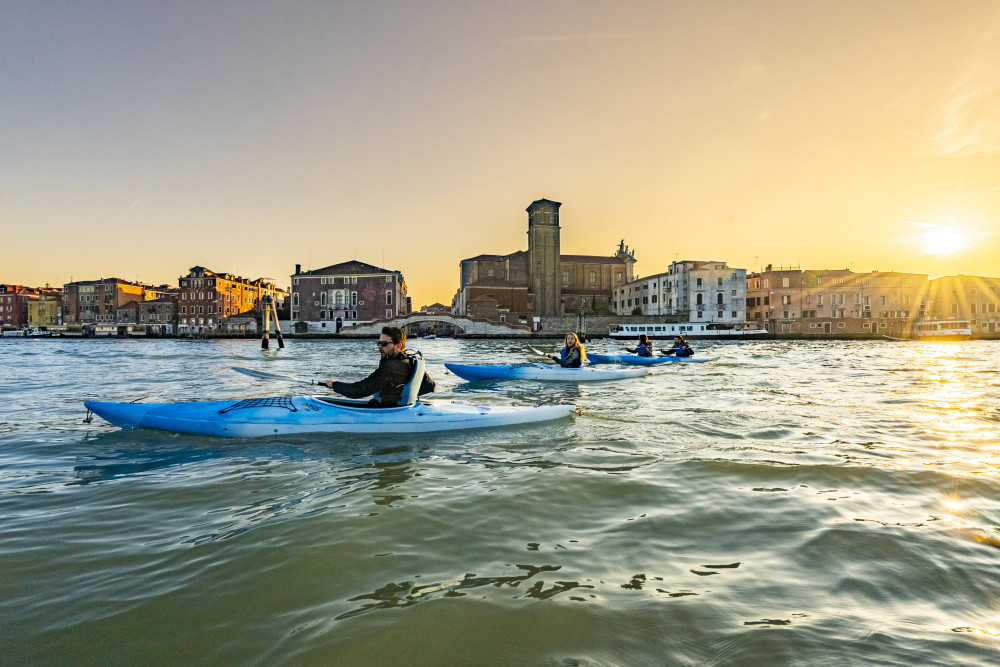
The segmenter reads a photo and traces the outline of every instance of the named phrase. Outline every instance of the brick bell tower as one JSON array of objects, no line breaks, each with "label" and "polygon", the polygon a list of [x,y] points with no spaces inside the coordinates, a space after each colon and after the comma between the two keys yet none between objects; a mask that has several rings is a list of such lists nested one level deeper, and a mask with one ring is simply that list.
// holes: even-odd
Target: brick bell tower
[{"label": "brick bell tower", "polygon": [[560,242],[559,209],[561,203],[543,199],[532,202],[526,210],[529,214],[528,235],[528,266],[529,288],[535,295],[535,312],[541,316],[557,316],[561,314],[561,291],[559,275]]}]

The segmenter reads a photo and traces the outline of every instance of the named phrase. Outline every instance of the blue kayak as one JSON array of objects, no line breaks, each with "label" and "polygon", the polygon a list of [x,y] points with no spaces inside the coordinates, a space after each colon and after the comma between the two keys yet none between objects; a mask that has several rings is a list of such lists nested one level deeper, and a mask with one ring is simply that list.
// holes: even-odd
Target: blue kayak
[{"label": "blue kayak", "polygon": [[596,364],[653,365],[673,362],[696,363],[702,363],[714,360],[717,357],[680,357],[673,355],[669,355],[650,357],[644,357],[629,353],[601,354],[588,352],[587,357],[590,362]]},{"label": "blue kayak", "polygon": [[646,373],[645,369],[606,368],[600,369],[587,367],[575,368],[565,368],[557,365],[537,363],[495,364],[479,364],[469,365],[445,363],[445,367],[457,376],[470,381],[494,379],[519,379],[549,381],[591,382],[617,380],[639,377]]},{"label": "blue kayak", "polygon": [[551,420],[569,416],[576,408],[571,405],[547,405],[530,407],[483,407],[465,404],[416,402],[410,405],[391,408],[371,408],[363,401],[312,396],[283,396],[239,400],[142,403],[86,401],[85,407],[112,424],[122,428],[152,428],[184,433],[229,437],[254,437],[258,436],[332,432],[355,433],[410,433],[506,426]]}]

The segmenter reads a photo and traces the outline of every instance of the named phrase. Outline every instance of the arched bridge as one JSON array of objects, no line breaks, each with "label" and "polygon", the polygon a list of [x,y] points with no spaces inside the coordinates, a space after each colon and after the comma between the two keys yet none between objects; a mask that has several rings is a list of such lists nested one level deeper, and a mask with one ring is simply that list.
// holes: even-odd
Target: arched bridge
[{"label": "arched bridge", "polygon": [[437,322],[449,324],[456,327],[465,335],[489,335],[506,336],[529,335],[531,331],[527,325],[512,325],[505,322],[497,322],[447,314],[413,313],[405,317],[384,320],[380,319],[373,322],[342,327],[341,333],[379,335],[383,326],[391,325],[402,328],[414,324],[430,322]]}]

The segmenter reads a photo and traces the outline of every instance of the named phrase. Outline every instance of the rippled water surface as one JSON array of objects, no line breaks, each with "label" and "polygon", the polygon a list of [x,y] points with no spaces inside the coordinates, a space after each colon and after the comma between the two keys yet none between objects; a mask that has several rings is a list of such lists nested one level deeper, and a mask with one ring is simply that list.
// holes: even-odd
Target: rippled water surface
[{"label": "rippled water surface", "polygon": [[229,440],[145,430],[121,431],[98,419],[86,425],[83,400],[183,400],[295,394],[309,389],[286,382],[253,380],[229,370],[237,365],[306,378],[359,379],[375,365],[378,353],[370,341],[289,341],[283,350],[260,351],[257,341],[6,340],[0,340],[0,653],[3,664],[492,665],[663,665],[900,664],[997,665],[1000,653],[1000,342],[707,342],[714,363],[656,367],[644,378],[600,385],[522,382],[467,383],[444,371],[444,361],[527,361],[530,352],[518,341],[416,340],[439,387],[434,400],[499,405],[572,402],[583,414],[548,424],[443,434],[370,436],[325,435]]}]

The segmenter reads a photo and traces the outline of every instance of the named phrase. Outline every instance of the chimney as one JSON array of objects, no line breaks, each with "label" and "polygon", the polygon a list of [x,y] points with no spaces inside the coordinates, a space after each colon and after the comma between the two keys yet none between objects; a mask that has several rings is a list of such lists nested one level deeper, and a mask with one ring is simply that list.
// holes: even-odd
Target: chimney
[{"label": "chimney", "polygon": [[301,273],[301,264],[296,264],[295,267],[295,275],[300,275]]}]

